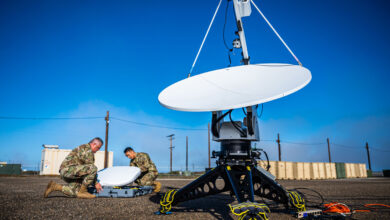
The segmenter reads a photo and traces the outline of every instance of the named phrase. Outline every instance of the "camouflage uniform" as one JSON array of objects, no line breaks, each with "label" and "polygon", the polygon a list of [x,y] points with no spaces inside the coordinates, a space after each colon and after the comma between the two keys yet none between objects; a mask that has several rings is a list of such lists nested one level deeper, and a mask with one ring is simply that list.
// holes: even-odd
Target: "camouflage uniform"
[{"label": "camouflage uniform", "polygon": [[87,186],[94,183],[96,178],[97,168],[94,164],[94,155],[89,144],[84,144],[72,150],[62,163],[60,167],[60,175],[63,180],[69,184],[62,188],[62,192],[67,195],[72,197],[76,196],[82,184]]},{"label": "camouflage uniform", "polygon": [[154,181],[157,177],[158,176],[158,172],[155,165],[151,160],[148,154],[146,153],[138,152],[140,153],[136,153],[136,157],[130,161],[130,166],[135,166],[140,168],[141,170],[141,174],[135,182],[139,185],[149,185],[147,186],[153,185]]}]

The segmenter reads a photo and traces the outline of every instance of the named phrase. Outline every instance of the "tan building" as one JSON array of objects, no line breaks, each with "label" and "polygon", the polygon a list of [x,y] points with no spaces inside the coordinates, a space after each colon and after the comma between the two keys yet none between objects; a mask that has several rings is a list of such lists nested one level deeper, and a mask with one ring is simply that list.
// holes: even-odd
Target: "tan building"
[{"label": "tan building", "polygon": [[[59,168],[62,162],[66,157],[72,150],[73,149],[59,149],[59,145],[43,145],[44,149],[42,151],[41,161],[40,168],[40,175],[59,175]],[[95,155],[95,164],[99,170],[104,168],[104,160],[105,152],[103,151],[98,151]],[[108,155],[108,167],[112,167],[113,165],[113,152],[109,150]]]}]

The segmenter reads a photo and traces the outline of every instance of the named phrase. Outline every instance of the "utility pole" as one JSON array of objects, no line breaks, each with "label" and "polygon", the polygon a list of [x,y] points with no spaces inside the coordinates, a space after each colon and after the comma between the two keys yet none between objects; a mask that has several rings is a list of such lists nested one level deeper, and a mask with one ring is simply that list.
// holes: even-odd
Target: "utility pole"
[{"label": "utility pole", "polygon": [[327,138],[328,152],[329,159],[329,163],[333,162],[331,160],[330,146],[329,138]]},{"label": "utility pole", "polygon": [[211,164],[210,151],[210,123],[208,123],[208,168],[211,168]]},{"label": "utility pole", "polygon": [[277,141],[276,141],[278,144],[278,149],[279,161],[281,161],[281,151],[280,140],[280,136],[278,132]]},{"label": "utility pole", "polygon": [[170,173],[172,173],[172,151],[174,147],[172,146],[172,142],[174,138],[173,139],[174,135],[175,134],[171,134],[171,135],[166,136],[170,138]]},{"label": "utility pole", "polygon": [[368,159],[369,170],[371,171],[371,163],[370,159],[369,146],[367,141],[366,143],[366,147]]},{"label": "utility pole", "polygon": [[186,171],[188,171],[188,136],[186,136]]},{"label": "utility pole", "polygon": [[105,142],[105,151],[104,164],[104,168],[107,168],[108,166],[108,139],[109,123],[109,111],[107,111],[107,114],[105,118],[106,123],[106,127]]}]

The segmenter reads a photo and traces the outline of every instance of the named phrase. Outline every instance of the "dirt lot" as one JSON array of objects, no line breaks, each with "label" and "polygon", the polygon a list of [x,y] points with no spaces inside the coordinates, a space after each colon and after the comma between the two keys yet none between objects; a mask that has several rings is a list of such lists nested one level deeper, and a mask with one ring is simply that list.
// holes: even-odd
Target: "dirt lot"
[{"label": "dirt lot", "polygon": [[[183,203],[173,208],[174,213],[166,216],[159,216],[152,214],[159,209],[159,195],[154,194],[133,198],[100,198],[89,200],[85,200],[65,197],[58,193],[52,193],[49,198],[44,199],[42,195],[47,184],[50,180],[54,180],[59,183],[64,183],[57,177],[37,177],[0,177],[0,219],[105,219],[238,219],[229,213],[228,204],[235,204],[234,200],[227,194],[221,194]],[[345,203],[356,209],[363,208],[362,204],[379,203],[390,205],[390,178],[371,178],[369,179],[355,179],[308,181],[279,181],[282,185],[288,189],[301,187],[305,187],[313,189],[319,192],[323,195],[327,202],[334,201]],[[356,219],[390,219],[390,208],[368,213],[356,213],[353,217]],[[163,192],[172,188],[179,188],[190,182],[191,180],[166,179],[161,181],[163,185]],[[276,212],[270,214],[270,219],[294,219],[290,213]],[[261,202],[261,198],[256,198],[257,202]]]}]

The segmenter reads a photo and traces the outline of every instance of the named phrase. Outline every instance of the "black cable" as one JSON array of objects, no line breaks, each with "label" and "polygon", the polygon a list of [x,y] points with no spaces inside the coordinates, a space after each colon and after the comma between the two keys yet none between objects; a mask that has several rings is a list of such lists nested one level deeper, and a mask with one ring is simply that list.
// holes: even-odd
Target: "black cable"
[{"label": "black cable", "polygon": [[237,125],[232,119],[231,114],[232,111],[230,111],[229,116],[231,122],[238,132],[239,131],[241,134],[241,136],[245,136],[245,134]]},{"label": "black cable", "polygon": [[224,44],[227,50],[231,50],[230,49],[227,44],[226,42],[225,35],[226,24],[227,22],[228,8],[230,1],[228,1],[226,5],[225,14],[225,18],[223,28],[223,34],[222,32],[223,40]]},{"label": "black cable", "polygon": [[225,46],[228,51],[228,55],[229,63],[228,67],[232,66],[231,65],[231,58],[230,54],[233,50],[233,48],[229,48],[229,47],[226,42],[225,35],[226,24],[227,22],[228,8],[230,1],[231,0],[228,0],[226,5],[225,14],[225,18],[223,27],[223,31],[222,35],[223,37],[223,41]]},{"label": "black cable", "polygon": [[215,124],[216,124],[225,117],[227,117],[225,116],[229,114],[234,110],[232,109],[228,111],[222,115],[216,120]]},{"label": "black cable", "polygon": [[219,133],[218,136],[217,134],[214,134],[214,132],[218,133],[220,132],[218,131],[217,131],[216,127],[220,120],[222,120],[225,116],[226,118],[226,115],[233,111],[232,109],[228,111],[215,120],[215,123],[213,120],[212,125],[212,131],[213,135],[214,135],[218,137],[219,137]]},{"label": "black cable", "polygon": [[247,116],[247,112],[246,112],[245,108],[242,108],[242,110],[245,116]]},{"label": "black cable", "polygon": [[265,155],[267,160],[267,164],[266,168],[268,168],[265,170],[269,171],[270,167],[269,158],[267,152],[266,154],[266,150],[265,152],[262,148],[261,150]]},{"label": "black cable", "polygon": [[[295,190],[299,192],[299,193],[303,195],[306,202],[306,206],[311,207],[322,209],[322,205],[324,204],[325,200],[321,194],[317,191],[309,188],[301,187],[300,188],[296,188],[292,189]],[[322,201],[316,203],[311,201],[307,199],[307,195],[309,195],[320,199]],[[306,193],[305,193],[299,190],[307,190],[313,192],[318,195],[314,195]],[[310,202],[317,205],[308,205]]]},{"label": "black cable", "polygon": [[[263,113],[263,103],[262,106],[260,115],[258,115],[258,118],[262,118],[261,117]],[[242,108],[243,111],[246,117],[247,113],[247,111],[246,113],[245,108]],[[258,105],[257,104],[257,106],[258,106]]]},{"label": "black cable", "polygon": [[[270,171],[269,170],[271,166],[270,166],[268,154],[263,149],[259,149],[255,148],[255,150],[258,150],[264,153],[265,157],[266,157],[267,163],[265,167],[266,167],[266,171]],[[260,160],[263,161],[265,160]]]}]

